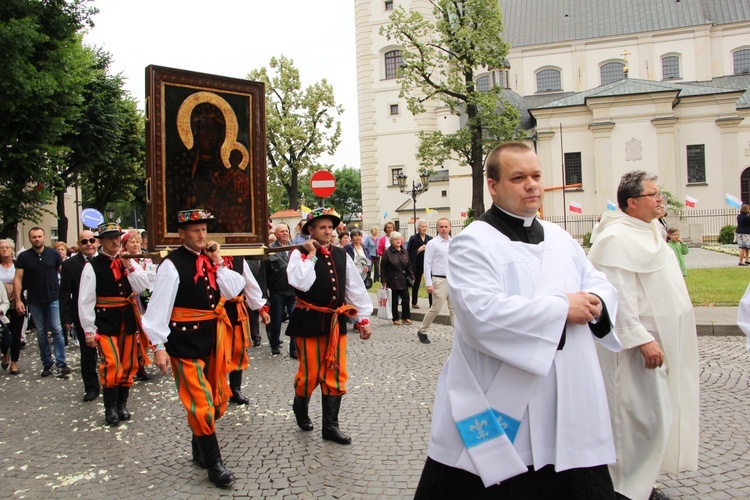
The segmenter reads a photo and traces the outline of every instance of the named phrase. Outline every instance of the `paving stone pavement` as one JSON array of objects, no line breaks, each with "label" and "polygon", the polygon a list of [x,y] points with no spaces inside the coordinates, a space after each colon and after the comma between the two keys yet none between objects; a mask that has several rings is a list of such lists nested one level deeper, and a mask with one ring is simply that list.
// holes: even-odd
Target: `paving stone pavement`
[{"label": "paving stone pavement", "polygon": [[[251,366],[245,375],[244,391],[251,399],[250,406],[231,406],[216,426],[225,462],[238,478],[233,490],[219,490],[206,480],[206,472],[191,462],[189,430],[171,376],[163,377],[151,366],[152,381],[135,383],[129,404],[133,419],[114,428],[104,427],[101,399],[88,403],[82,402],[82,385],[75,369],[78,365],[77,348],[67,348],[74,375],[71,379],[41,378],[36,345],[29,345],[22,353],[20,377],[0,371],[0,482],[4,498],[90,497],[195,498],[292,498],[309,499],[412,498],[426,456],[432,403],[437,376],[450,351],[452,328],[436,324],[430,345],[422,345],[416,339],[416,325],[395,327],[383,320],[373,319],[375,333],[369,342],[349,335],[349,393],[343,398],[341,428],[352,435],[354,443],[349,447],[323,441],[320,436],[320,393],[316,390],[309,408],[317,429],[308,433],[298,430],[291,410],[292,380],[297,364],[287,356],[271,356],[267,343],[251,350]],[[698,499],[750,498],[750,454],[747,449],[750,432],[750,381],[744,337],[699,337],[701,364],[701,440],[700,471],[660,478],[664,493],[674,498]]]}]

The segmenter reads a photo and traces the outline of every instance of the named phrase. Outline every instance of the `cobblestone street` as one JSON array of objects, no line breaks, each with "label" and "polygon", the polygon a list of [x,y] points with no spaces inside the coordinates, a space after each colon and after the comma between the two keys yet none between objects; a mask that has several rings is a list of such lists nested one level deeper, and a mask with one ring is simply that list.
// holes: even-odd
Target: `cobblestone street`
[{"label": "cobblestone street", "polygon": [[[78,348],[67,348],[74,374],[70,379],[42,378],[35,341],[22,352],[20,377],[0,371],[0,474],[4,498],[89,497],[194,498],[223,496],[265,498],[412,498],[426,455],[433,396],[438,374],[450,350],[452,328],[436,325],[431,346],[418,343],[415,325],[395,327],[375,318],[373,339],[366,342],[353,335],[349,336],[349,391],[343,401],[340,427],[354,438],[351,447],[323,441],[320,436],[320,393],[316,390],[309,408],[317,429],[306,434],[297,428],[291,410],[292,378],[297,362],[286,356],[271,356],[267,343],[251,350],[251,366],[245,374],[243,391],[251,400],[250,406],[231,406],[216,427],[225,462],[238,478],[233,490],[217,490],[206,478],[206,472],[191,462],[189,430],[171,376],[165,377],[149,366],[152,381],[135,383],[129,404],[133,419],[115,428],[104,427],[101,399],[84,404],[77,359]],[[701,364],[701,446],[700,471],[661,479],[663,491],[672,498],[750,498],[750,387],[744,337],[699,337]]]}]

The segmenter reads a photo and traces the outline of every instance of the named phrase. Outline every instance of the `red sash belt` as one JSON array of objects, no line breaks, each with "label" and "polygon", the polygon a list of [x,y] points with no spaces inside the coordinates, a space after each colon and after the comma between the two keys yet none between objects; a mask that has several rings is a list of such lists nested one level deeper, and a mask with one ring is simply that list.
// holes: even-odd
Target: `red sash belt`
[{"label": "red sash belt", "polygon": [[105,309],[126,307],[131,306],[134,313],[137,330],[136,334],[139,341],[137,342],[138,346],[139,355],[142,359],[145,367],[150,364],[150,360],[147,354],[147,349],[151,344],[144,332],[141,323],[141,314],[140,309],[137,303],[135,294],[131,293],[127,298],[115,296],[113,297],[97,296],[96,307]]},{"label": "red sash belt", "polygon": [[339,330],[338,326],[339,320],[339,315],[343,315],[347,317],[356,317],[358,311],[353,305],[345,304],[335,309],[311,304],[298,297],[296,299],[295,308],[304,308],[313,310],[319,312],[333,315],[331,322],[328,347],[326,351],[325,360],[330,363],[330,367],[335,367],[336,358],[335,354],[339,341]]},{"label": "red sash belt", "polygon": [[215,350],[215,362],[209,364],[209,374],[212,384],[213,397],[216,404],[221,405],[229,399],[230,390],[227,380],[227,374],[230,370],[231,356],[230,350],[226,347],[232,333],[232,326],[224,307],[225,299],[223,296],[213,310],[200,310],[173,306],[171,320],[177,322],[206,321],[217,320],[217,326]]}]

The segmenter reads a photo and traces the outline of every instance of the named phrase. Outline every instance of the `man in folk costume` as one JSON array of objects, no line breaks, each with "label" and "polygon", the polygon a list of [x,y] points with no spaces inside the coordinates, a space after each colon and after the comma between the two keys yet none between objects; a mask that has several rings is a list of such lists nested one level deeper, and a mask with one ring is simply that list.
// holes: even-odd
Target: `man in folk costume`
[{"label": "man in folk costume", "polygon": [[595,270],[578,244],[559,226],[535,218],[543,200],[542,169],[537,155],[524,143],[512,142],[496,147],[486,159],[487,183],[494,204],[489,210],[450,241],[446,279],[455,314],[455,331],[452,352],[438,379],[428,456],[415,498],[534,498],[615,499],[607,464],[615,460],[607,402],[594,342],[598,341],[617,351],[621,346],[611,329],[617,306],[617,294],[602,273]]},{"label": "man in folk costume", "polygon": [[235,297],[226,301],[225,309],[233,328],[230,346],[231,357],[229,377],[229,385],[231,392],[230,402],[240,405],[249,405],[249,399],[241,392],[242,378],[242,373],[248,366],[248,360],[247,349],[251,346],[250,333],[250,316],[248,308],[253,311],[259,311],[259,315],[264,325],[270,322],[269,309],[260,287],[253,275],[247,262],[241,257],[237,258],[230,256],[222,258],[226,267],[241,275],[245,285],[243,291]]},{"label": "man in folk costume", "polygon": [[293,408],[298,426],[306,432],[314,429],[308,414],[308,406],[311,395],[316,386],[321,385],[322,401],[322,438],[342,444],[351,444],[351,438],[339,430],[338,417],[342,397],[346,392],[345,386],[348,376],[346,347],[347,317],[357,317],[360,338],[369,340],[371,333],[369,318],[372,312],[372,302],[354,263],[344,249],[330,245],[334,228],[341,222],[335,211],[324,208],[318,208],[309,213],[302,232],[312,237],[304,243],[303,249],[293,251],[289,259],[287,270],[289,284],[296,289],[296,305],[285,334],[294,337],[299,363],[299,368],[294,378],[295,394]]},{"label": "man in folk costume", "polygon": [[599,355],[608,395],[618,462],[609,466],[615,489],[621,496],[633,499],[664,498],[653,486],[660,472],[676,473],[697,468],[699,417],[699,383],[696,329],[692,304],[677,260],[666,243],[658,218],[663,212],[663,201],[655,175],[633,170],[622,177],[617,194],[619,211],[607,211],[602,217],[597,238],[589,254],[589,259],[618,290],[620,304],[615,329],[624,349],[617,354],[599,350]]},{"label": "man in folk costume", "polygon": [[223,415],[230,393],[226,376],[230,370],[232,327],[225,309],[226,299],[238,296],[246,284],[241,275],[227,268],[222,259],[218,242],[207,241],[207,225],[215,222],[215,218],[203,209],[181,210],[178,215],[178,232],[183,245],[169,254],[159,266],[152,296],[146,313],[143,318],[143,327],[155,347],[154,362],[165,375],[170,364],[180,399],[187,412],[188,423],[192,432],[192,459],[208,470],[208,479],[217,486],[227,488],[233,484],[235,477],[224,465],[215,431],[215,421]]},{"label": "man in folk costume", "polygon": [[78,295],[78,314],[87,347],[98,349],[101,360],[99,368],[99,380],[102,390],[106,424],[113,426],[130,419],[130,414],[126,406],[134,377],[138,369],[138,348],[146,343],[137,341],[136,336],[141,335],[140,314],[135,297],[149,286],[148,275],[137,265],[132,265],[130,260],[120,257],[120,238],[123,233],[119,225],[109,221],[98,226],[97,237],[101,245],[101,252],[84,265]]}]

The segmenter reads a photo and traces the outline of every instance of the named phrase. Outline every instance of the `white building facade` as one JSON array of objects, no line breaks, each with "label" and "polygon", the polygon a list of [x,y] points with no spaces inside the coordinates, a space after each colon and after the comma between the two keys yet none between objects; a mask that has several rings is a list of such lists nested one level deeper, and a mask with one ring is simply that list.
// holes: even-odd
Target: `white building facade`
[{"label": "white building facade", "polygon": [[[508,58],[510,69],[477,74],[479,85],[497,81],[523,97],[535,127],[529,130],[544,167],[544,184],[549,187],[581,183],[581,188],[565,190],[566,203],[573,201],[582,206],[584,215],[603,212],[607,199],[616,200],[617,181],[626,170],[641,169],[658,173],[662,187],[683,202],[686,194],[700,201],[696,208],[724,208],[726,192],[750,202],[750,119],[750,96],[744,94],[750,86],[750,0],[635,0],[626,3],[591,0],[501,0],[505,29],[504,39],[512,44]],[[459,120],[437,107],[413,117],[399,95],[400,87],[394,75],[400,49],[378,34],[393,8],[401,6],[431,14],[431,4],[424,0],[355,0],[363,206],[365,226],[397,219],[402,227],[412,217],[412,201],[395,186],[395,176],[402,173],[417,181],[419,165],[415,157],[419,130],[457,130]],[[427,192],[417,198],[417,217],[424,216],[427,208],[455,220],[470,204],[470,168],[462,165],[448,164],[435,168],[438,173]],[[546,192],[543,215],[562,215],[566,210],[561,189]]]}]

